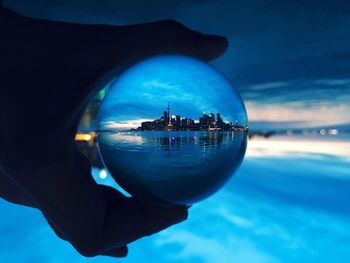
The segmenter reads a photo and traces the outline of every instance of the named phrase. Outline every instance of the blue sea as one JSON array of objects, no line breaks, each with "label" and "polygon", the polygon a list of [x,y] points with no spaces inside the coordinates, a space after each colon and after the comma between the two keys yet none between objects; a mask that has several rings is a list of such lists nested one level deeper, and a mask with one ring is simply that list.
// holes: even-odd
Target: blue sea
[{"label": "blue sea", "polygon": [[117,182],[135,196],[153,202],[163,202],[189,205],[197,202],[205,198],[222,187],[234,173],[241,163],[245,153],[247,144],[247,133],[235,131],[134,131],[122,131],[118,132],[102,132],[98,135],[99,147],[106,167]]},{"label": "blue sea", "polygon": [[[332,139],[334,138],[300,136],[302,137],[274,137],[267,139],[255,139],[248,142],[247,154],[235,176],[218,192],[209,198],[191,207],[188,220],[155,235],[138,240],[129,246],[129,256],[124,259],[115,259],[106,257],[84,258],[74,251],[70,244],[59,239],[50,228],[39,211],[32,209],[0,201],[0,262],[36,262],[41,263],[84,262],[146,262],[225,263],[237,262],[248,263],[329,262],[348,263],[350,258],[350,138]],[[96,168],[92,168],[93,176],[97,182],[118,187],[109,174]]]}]

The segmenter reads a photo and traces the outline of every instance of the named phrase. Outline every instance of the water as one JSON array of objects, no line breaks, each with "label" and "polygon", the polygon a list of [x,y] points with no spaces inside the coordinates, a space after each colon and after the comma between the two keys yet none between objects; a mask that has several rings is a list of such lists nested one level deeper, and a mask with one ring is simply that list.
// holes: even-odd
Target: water
[{"label": "water", "polygon": [[205,198],[217,191],[234,173],[239,166],[244,156],[247,143],[247,133],[235,131],[172,131],[168,132],[160,131],[125,131],[123,132],[103,132],[99,134],[99,147],[106,166],[117,182],[129,193],[144,200],[152,202],[163,202],[181,204],[192,204]]}]

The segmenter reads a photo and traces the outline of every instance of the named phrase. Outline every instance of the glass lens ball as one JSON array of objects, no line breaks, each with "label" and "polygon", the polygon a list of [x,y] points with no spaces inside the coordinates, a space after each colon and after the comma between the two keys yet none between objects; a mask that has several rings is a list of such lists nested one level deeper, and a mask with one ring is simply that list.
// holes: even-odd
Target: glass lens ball
[{"label": "glass lens ball", "polygon": [[169,204],[189,205],[209,197],[224,185],[237,169],[244,157],[247,143],[247,117],[244,105],[238,93],[224,76],[208,64],[193,58],[175,55],[154,57],[138,63],[114,80],[100,108],[98,120],[98,143],[101,157],[106,167],[118,184],[133,196],[147,202]]}]

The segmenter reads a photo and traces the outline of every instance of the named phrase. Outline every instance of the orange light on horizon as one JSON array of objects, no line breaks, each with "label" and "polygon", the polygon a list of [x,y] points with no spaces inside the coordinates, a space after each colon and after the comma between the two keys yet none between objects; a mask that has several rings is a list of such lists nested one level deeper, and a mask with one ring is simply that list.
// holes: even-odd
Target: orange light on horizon
[{"label": "orange light on horizon", "polygon": [[93,140],[96,136],[96,133],[95,132],[83,133],[79,132],[81,133],[77,133],[75,137],[75,141],[89,141]]}]

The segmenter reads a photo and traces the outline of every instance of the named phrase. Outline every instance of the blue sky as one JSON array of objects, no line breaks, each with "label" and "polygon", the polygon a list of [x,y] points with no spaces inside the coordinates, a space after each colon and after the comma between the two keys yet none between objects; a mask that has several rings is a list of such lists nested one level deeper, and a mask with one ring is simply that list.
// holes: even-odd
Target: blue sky
[{"label": "blue sky", "polygon": [[104,23],[120,25],[152,21],[167,18],[173,18],[194,29],[209,33],[220,34],[228,37],[230,42],[229,50],[224,56],[212,63],[231,80],[240,92],[247,106],[248,116],[251,123],[264,122],[267,126],[272,123],[284,126],[318,126],[345,123],[350,123],[350,83],[350,38],[349,34],[350,22],[350,1],[335,0],[331,1],[300,1],[252,0],[248,1],[214,0],[169,1],[153,0],[148,1],[134,0],[126,1],[72,0],[38,1],[4,0],[5,4],[23,13],[46,18],[88,23]]},{"label": "blue sky", "polygon": [[[272,140],[255,140],[250,142],[246,158],[240,169],[224,188],[210,198],[195,205],[190,210],[190,215],[187,221],[152,236],[144,238],[130,245],[129,257],[117,261],[122,262],[142,262],[146,257],[149,263],[161,262],[210,263],[214,262],[225,263],[238,262],[257,263],[332,262],[347,263],[350,256],[349,248],[350,214],[349,200],[350,172],[348,168],[350,163],[350,143],[342,141],[320,141],[316,139],[306,142],[305,139],[276,138]],[[59,263],[68,262],[86,263],[91,262],[115,262],[116,259],[104,257],[90,258],[81,257],[69,244],[57,238],[40,213],[36,210],[10,204],[0,200],[0,212],[2,216],[0,226],[0,262],[24,263],[31,262]],[[110,175],[100,177],[99,169],[94,169],[93,176],[100,183],[116,186]]]}]

